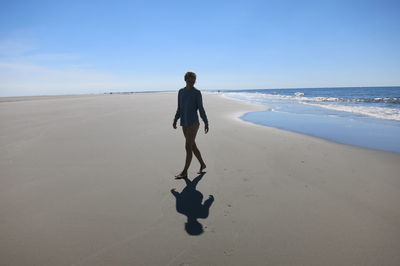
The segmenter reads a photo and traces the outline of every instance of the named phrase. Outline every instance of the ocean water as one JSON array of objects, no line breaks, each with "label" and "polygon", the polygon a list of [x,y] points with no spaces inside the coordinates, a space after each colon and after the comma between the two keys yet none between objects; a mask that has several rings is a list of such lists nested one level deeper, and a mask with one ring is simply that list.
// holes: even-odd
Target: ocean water
[{"label": "ocean water", "polygon": [[228,90],[220,91],[224,96],[241,100],[248,102],[266,105],[272,109],[267,111],[247,113],[240,118],[246,121],[318,137],[345,144],[368,148],[400,153],[400,87],[343,87],[339,88],[310,88],[288,89],[240,90]]}]

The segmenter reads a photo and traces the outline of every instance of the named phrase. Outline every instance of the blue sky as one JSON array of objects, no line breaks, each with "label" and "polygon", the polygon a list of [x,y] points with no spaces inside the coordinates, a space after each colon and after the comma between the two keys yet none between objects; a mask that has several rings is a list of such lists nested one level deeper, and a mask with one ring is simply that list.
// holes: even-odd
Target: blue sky
[{"label": "blue sky", "polygon": [[197,88],[202,89],[246,89],[349,86],[387,86],[400,85],[400,1],[323,1],[105,1],[37,1],[1,0],[0,5],[0,96],[87,93],[98,93],[115,91],[175,90],[184,86],[183,76],[186,71],[195,71],[198,75]]}]

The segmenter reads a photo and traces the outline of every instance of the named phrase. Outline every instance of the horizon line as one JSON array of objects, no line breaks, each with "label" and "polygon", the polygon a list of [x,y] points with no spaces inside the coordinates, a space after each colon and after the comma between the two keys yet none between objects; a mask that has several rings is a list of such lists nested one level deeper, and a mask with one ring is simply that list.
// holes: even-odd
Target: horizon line
[{"label": "horizon line", "polygon": [[[63,96],[74,96],[93,95],[116,94],[123,94],[144,93],[148,93],[171,92],[175,92],[180,89],[174,89],[172,90],[150,90],[142,91],[144,90],[121,91],[110,91],[91,93],[76,93],[68,94],[70,93],[62,94],[46,94],[24,95],[20,95],[0,96],[0,98],[4,98],[27,97],[40,97]],[[400,87],[400,85],[392,85],[386,86],[335,86],[313,87],[293,87],[275,88],[253,89],[208,89],[200,90],[205,92],[210,91],[210,92],[221,91],[237,91],[244,90],[248,91],[255,90],[266,90],[289,89],[326,89],[333,88],[331,89],[338,88],[387,88]]]}]

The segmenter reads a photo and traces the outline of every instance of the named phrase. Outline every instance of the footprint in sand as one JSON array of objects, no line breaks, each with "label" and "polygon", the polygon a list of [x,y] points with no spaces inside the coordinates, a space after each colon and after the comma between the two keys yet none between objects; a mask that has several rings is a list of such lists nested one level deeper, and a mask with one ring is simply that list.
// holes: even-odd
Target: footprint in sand
[{"label": "footprint in sand", "polygon": [[233,254],[235,252],[234,249],[229,249],[225,251],[224,250],[224,255],[229,256]]}]

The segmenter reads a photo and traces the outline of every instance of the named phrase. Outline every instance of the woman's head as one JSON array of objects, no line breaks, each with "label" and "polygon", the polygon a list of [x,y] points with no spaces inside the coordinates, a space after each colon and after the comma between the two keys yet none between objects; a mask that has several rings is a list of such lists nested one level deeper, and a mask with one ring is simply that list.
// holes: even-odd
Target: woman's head
[{"label": "woman's head", "polygon": [[194,77],[192,78],[196,79],[196,74],[193,72],[189,72],[191,71],[187,72],[186,72],[184,77],[185,81],[190,77]]},{"label": "woman's head", "polygon": [[186,72],[185,77],[184,75],[184,80],[185,80],[187,84],[193,86],[195,84],[196,80],[196,74],[193,72]]}]

